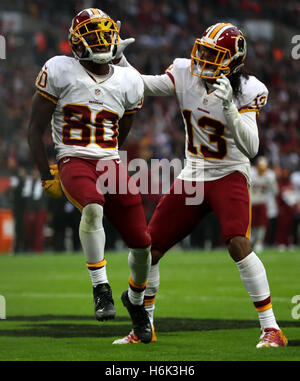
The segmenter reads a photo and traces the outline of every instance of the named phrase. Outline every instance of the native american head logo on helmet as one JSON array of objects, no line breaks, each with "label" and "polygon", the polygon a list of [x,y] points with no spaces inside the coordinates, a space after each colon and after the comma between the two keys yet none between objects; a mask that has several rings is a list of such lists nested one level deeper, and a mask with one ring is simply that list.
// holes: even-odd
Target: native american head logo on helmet
[{"label": "native american head logo on helmet", "polygon": [[239,71],[244,64],[244,61],[246,57],[247,47],[245,38],[242,32],[235,26],[229,23],[218,23],[208,27],[201,37],[196,39],[191,54],[191,70],[192,74],[207,80],[220,78],[222,73],[223,75],[228,76]]},{"label": "native american head logo on helmet", "polygon": [[116,24],[107,14],[100,10],[95,8],[90,8],[82,11],[73,18],[69,32],[69,42],[75,57],[79,60],[93,61],[95,63],[101,64],[110,62],[115,56],[119,42],[119,31]]}]

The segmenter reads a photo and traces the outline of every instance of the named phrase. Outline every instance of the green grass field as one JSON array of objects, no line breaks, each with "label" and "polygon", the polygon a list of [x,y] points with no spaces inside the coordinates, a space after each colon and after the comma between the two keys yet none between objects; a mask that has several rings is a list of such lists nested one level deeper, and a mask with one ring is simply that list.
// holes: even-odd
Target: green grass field
[{"label": "green grass field", "polygon": [[199,252],[187,252],[172,250],[161,260],[161,287],[156,300],[155,323],[158,341],[151,344],[112,345],[113,340],[127,334],[130,329],[130,319],[120,300],[121,292],[127,288],[129,272],[126,253],[106,253],[108,273],[117,309],[116,321],[100,323],[94,320],[91,285],[83,254],[56,254],[0,256],[0,294],[6,298],[6,320],[0,320],[0,361],[178,361],[300,361],[300,320],[292,318],[292,296],[300,294],[300,251],[281,253],[269,250],[260,255],[266,268],[270,285],[273,308],[278,321],[290,341],[286,348],[255,349],[260,333],[256,311],[241,282],[236,266],[225,251]]}]

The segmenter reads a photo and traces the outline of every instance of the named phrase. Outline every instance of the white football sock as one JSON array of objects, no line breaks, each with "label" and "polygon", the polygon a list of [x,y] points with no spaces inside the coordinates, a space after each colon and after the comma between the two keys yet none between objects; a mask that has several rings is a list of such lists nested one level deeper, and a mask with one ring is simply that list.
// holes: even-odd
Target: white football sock
[{"label": "white football sock", "polygon": [[151,258],[150,247],[146,248],[138,248],[130,249],[128,257],[128,262],[130,270],[130,275],[128,293],[128,297],[132,304],[140,305],[143,304],[144,298],[145,290],[151,265]]},{"label": "white football sock", "polygon": [[105,234],[102,221],[103,219],[103,207],[100,205],[95,203],[93,204],[89,204],[83,208],[79,229],[79,235],[83,250],[85,254],[90,276],[93,286],[102,283],[108,283],[104,258],[105,238]]},{"label": "white football sock", "polygon": [[252,300],[258,312],[261,328],[274,328],[279,329],[273,312],[272,307],[270,300],[270,291],[266,273],[263,263],[261,261],[253,251],[249,255],[242,260],[236,263],[239,270],[242,281]]},{"label": "white football sock", "polygon": [[93,287],[95,287],[99,284],[108,283],[108,280],[106,270],[106,266],[104,265],[103,267],[95,269],[95,270],[88,269],[92,283]]},{"label": "white football sock", "polygon": [[160,282],[159,263],[159,262],[156,264],[151,266],[149,274],[148,281],[145,292],[145,308],[149,316],[152,327],[154,322],[155,298],[156,294],[158,291]]},{"label": "white football sock", "polygon": [[280,329],[276,321],[272,308],[270,308],[266,310],[258,313],[260,324],[262,329],[267,328],[273,328]]}]

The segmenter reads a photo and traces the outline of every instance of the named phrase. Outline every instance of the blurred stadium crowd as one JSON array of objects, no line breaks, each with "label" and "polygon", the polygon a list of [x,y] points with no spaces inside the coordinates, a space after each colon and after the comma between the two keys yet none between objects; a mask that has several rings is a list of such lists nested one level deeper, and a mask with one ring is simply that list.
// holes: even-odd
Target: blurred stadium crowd
[{"label": "blurred stadium crowd", "polygon": [[[221,21],[232,22],[242,29],[248,40],[247,70],[255,74],[268,88],[270,92],[268,103],[259,116],[260,144],[259,154],[267,158],[270,166],[275,172],[279,187],[276,203],[277,207],[271,218],[277,218],[277,230],[266,238],[269,245],[299,245],[298,222],[300,218],[300,139],[298,126],[300,122],[300,80],[299,61],[291,58],[291,39],[300,29],[300,3],[296,0],[263,0],[217,0],[213,2],[206,0],[67,0],[0,0],[0,34],[6,38],[6,59],[0,62],[0,208],[11,208],[14,212],[16,230],[21,241],[15,243],[15,251],[53,249],[58,251],[66,249],[64,234],[67,226],[75,231],[70,249],[78,250],[80,246],[76,234],[76,226],[79,220],[78,212],[66,201],[53,202],[43,196],[30,155],[26,135],[35,79],[45,61],[55,55],[71,53],[67,40],[68,31],[71,20],[80,10],[90,7],[97,7],[108,13],[113,19],[122,21],[121,38],[133,37],[137,40],[126,51],[127,60],[144,74],[161,74],[176,57],[189,57],[195,38],[201,35],[208,25]],[[184,158],[184,127],[175,98],[147,98],[135,121],[133,130],[126,145],[129,160],[138,156],[148,161],[152,158]],[[183,245],[195,247],[216,246],[220,243],[217,223],[214,216],[210,216]],[[157,198],[145,197],[145,208],[149,219],[157,202]],[[113,248],[118,240],[112,227],[108,227],[108,246]],[[50,129],[46,137],[48,156],[55,161]],[[24,215],[26,230],[23,223]]]}]

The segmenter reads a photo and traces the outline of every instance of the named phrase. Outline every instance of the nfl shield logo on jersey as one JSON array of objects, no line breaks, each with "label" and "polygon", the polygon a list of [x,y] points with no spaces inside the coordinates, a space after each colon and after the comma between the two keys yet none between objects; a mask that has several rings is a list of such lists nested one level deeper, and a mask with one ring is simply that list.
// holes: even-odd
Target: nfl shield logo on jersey
[{"label": "nfl shield logo on jersey", "polygon": [[206,105],[208,104],[208,99],[206,98],[203,99],[203,104]]},{"label": "nfl shield logo on jersey", "polygon": [[95,89],[95,95],[98,96],[100,95],[101,91],[100,89]]}]

